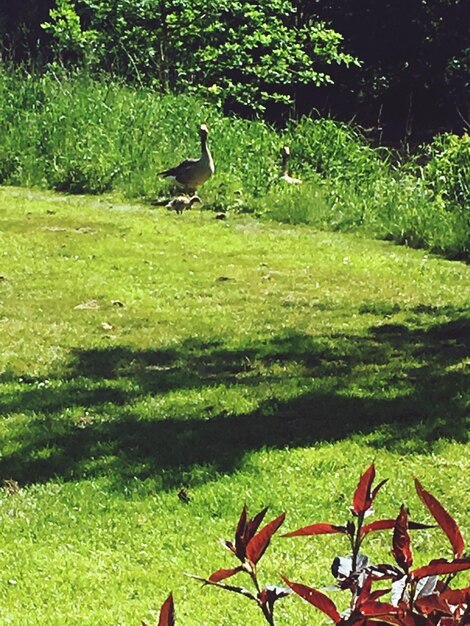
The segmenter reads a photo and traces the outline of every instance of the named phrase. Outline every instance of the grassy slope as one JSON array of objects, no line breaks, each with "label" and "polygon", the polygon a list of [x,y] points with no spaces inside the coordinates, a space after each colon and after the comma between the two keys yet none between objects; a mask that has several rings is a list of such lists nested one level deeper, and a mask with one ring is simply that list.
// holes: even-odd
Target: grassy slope
[{"label": "grassy slope", "polygon": [[[391,478],[378,502],[378,513],[394,516],[401,501],[409,503],[415,520],[427,518],[411,487],[414,474],[457,515],[465,537],[470,540],[470,494],[468,440],[468,349],[470,274],[468,266],[380,242],[372,242],[349,235],[321,233],[307,227],[285,227],[240,217],[218,222],[211,213],[195,211],[181,216],[106,199],[73,198],[4,188],[0,193],[0,338],[3,349],[0,366],[0,477],[15,479],[22,487],[17,494],[0,493],[0,623],[30,625],[130,626],[148,618],[170,590],[174,589],[180,625],[262,623],[249,604],[213,588],[201,591],[183,572],[204,574],[233,562],[216,543],[219,536],[231,536],[243,501],[254,509],[270,503],[272,517],[287,509],[286,530],[316,521],[342,521],[359,473],[375,458],[380,476]],[[276,540],[265,557],[266,582],[279,583],[278,572],[311,584],[327,584],[330,559],[345,545],[328,538]],[[318,613],[291,597],[279,607],[279,624],[318,624]],[[415,534],[416,561],[421,562],[447,545],[435,530]],[[374,536],[369,551],[375,558],[388,559],[386,537]],[[176,495],[184,484],[192,500],[184,505]],[[74,308],[94,300],[98,308]]]},{"label": "grassy slope", "polygon": [[[204,203],[215,211],[254,213],[289,224],[307,224],[325,229],[346,232],[359,231],[364,234],[438,252],[450,258],[468,259],[470,250],[469,183],[470,140],[468,136],[441,136],[414,158],[399,164],[397,154],[383,149],[373,150],[354,127],[325,119],[303,118],[279,132],[262,122],[226,117],[206,102],[184,95],[162,95],[147,89],[133,89],[109,77],[96,82],[86,72],[27,74],[0,65],[0,184],[39,188],[74,193],[114,192],[136,199],[168,196],[168,181],[154,174],[199,151],[197,125],[203,121],[209,124],[211,146],[217,173],[204,187]],[[283,144],[291,145],[290,171],[305,182],[299,186],[276,184],[280,166],[280,149]]]}]

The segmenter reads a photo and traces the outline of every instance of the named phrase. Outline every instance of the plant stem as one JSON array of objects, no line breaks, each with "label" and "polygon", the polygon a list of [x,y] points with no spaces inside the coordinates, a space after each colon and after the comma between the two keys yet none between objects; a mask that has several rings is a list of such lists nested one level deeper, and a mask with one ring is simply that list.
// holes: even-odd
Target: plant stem
[{"label": "plant stem", "polygon": [[357,558],[359,553],[361,542],[361,532],[362,526],[364,519],[364,513],[360,513],[358,518],[355,541],[354,540],[352,559],[352,572],[355,572],[357,568]]},{"label": "plant stem", "polygon": [[[263,605],[260,602],[259,605],[262,611],[263,615],[270,626],[274,626],[274,618],[272,613],[271,613],[267,604]],[[257,591],[258,595],[261,593],[261,588],[257,579],[256,572],[251,570],[250,575]]]}]

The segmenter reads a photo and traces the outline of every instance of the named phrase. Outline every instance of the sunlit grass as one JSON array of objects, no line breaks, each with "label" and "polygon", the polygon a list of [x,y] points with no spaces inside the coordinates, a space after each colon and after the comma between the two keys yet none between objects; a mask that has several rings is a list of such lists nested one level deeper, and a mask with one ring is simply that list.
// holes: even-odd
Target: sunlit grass
[{"label": "sunlit grass", "polygon": [[[210,212],[193,210],[180,216],[108,196],[99,199],[3,188],[0,192],[0,477],[19,484],[0,491],[0,622],[29,626],[47,626],[60,623],[82,626],[134,625],[155,619],[155,612],[170,590],[174,590],[178,623],[188,626],[262,624],[249,603],[216,589],[202,589],[184,573],[204,574],[234,564],[217,539],[232,536],[243,502],[253,512],[269,504],[271,518],[287,509],[286,531],[317,521],[342,522],[348,514],[351,494],[362,470],[375,459],[379,476],[391,478],[377,501],[377,514],[394,517],[401,502],[409,504],[414,519],[430,521],[412,488],[414,474],[456,515],[467,542],[470,538],[470,505],[468,437],[468,332],[469,266],[352,235],[322,233],[305,226],[288,226],[237,215],[220,222]],[[316,586],[330,584],[329,565],[334,555],[347,548],[338,539],[321,537],[314,539],[275,539],[263,560],[260,580],[279,585],[279,574]],[[278,625],[321,623],[319,614],[296,598],[287,598],[278,608]],[[451,553],[444,537],[434,530],[414,534],[416,562]],[[387,535],[372,538],[368,552],[379,561],[390,559]],[[177,498],[181,486],[187,490],[189,504]]]}]

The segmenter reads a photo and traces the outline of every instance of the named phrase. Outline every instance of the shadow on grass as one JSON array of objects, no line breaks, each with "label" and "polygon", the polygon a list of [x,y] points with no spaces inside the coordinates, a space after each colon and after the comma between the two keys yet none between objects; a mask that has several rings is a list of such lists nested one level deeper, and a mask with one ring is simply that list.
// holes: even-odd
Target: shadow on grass
[{"label": "shadow on grass", "polygon": [[[455,311],[456,319],[445,324],[433,324],[431,312],[426,312],[427,323],[417,327],[389,324],[372,327],[363,337],[342,335],[318,337],[292,333],[262,341],[249,342],[232,347],[222,340],[209,342],[187,341],[172,349],[139,351],[124,347],[77,351],[71,357],[67,376],[50,382],[23,379],[19,391],[17,382],[4,380],[0,398],[0,414],[17,416],[0,459],[0,476],[24,483],[48,480],[56,475],[66,480],[103,473],[115,478],[117,487],[133,477],[155,477],[163,489],[213,478],[219,472],[233,472],[247,452],[267,447],[306,446],[316,442],[338,440],[357,433],[368,435],[370,445],[405,451],[428,451],[439,437],[468,441],[468,378],[462,362],[469,356],[470,319]],[[232,392],[233,406],[216,401],[212,407],[206,394],[215,388],[223,399],[225,390]],[[252,400],[253,410],[239,412],[236,393],[240,390]],[[161,400],[166,402],[164,411],[138,408]],[[177,402],[168,399],[168,393],[177,394]]]}]

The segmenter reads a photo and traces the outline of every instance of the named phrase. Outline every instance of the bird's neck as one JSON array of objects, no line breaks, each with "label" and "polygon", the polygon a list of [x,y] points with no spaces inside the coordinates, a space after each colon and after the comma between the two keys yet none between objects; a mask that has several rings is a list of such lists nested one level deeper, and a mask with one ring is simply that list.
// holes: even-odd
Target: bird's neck
[{"label": "bird's neck", "polygon": [[281,169],[281,173],[283,176],[287,176],[288,174],[288,166],[287,168],[288,160],[288,156],[283,154],[282,159]]},{"label": "bird's neck", "polygon": [[213,173],[214,170],[214,165],[211,153],[209,149],[207,138],[206,136],[202,136],[201,139],[201,158],[206,162],[207,162]]}]

